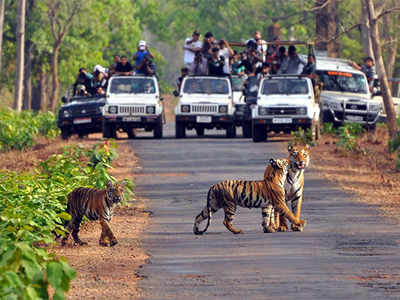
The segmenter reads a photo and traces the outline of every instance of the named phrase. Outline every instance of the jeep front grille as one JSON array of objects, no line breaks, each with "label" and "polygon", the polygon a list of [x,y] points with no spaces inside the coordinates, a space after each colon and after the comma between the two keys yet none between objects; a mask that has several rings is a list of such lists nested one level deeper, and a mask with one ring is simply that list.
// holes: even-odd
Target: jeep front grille
[{"label": "jeep front grille", "polygon": [[132,114],[130,115],[137,114],[145,114],[145,106],[119,106],[119,112],[122,114]]},{"label": "jeep front grille", "polygon": [[196,105],[192,105],[191,110],[194,113],[218,113],[218,105],[210,105],[198,104]]},{"label": "jeep front grille", "polygon": [[346,103],[346,109],[353,110],[365,110],[363,111],[367,110],[367,105],[365,104],[360,104],[350,103]]},{"label": "jeep front grille", "polygon": [[296,115],[296,108],[294,107],[280,107],[282,108],[276,107],[277,108],[273,107],[271,108],[269,108],[269,114],[274,115]]}]

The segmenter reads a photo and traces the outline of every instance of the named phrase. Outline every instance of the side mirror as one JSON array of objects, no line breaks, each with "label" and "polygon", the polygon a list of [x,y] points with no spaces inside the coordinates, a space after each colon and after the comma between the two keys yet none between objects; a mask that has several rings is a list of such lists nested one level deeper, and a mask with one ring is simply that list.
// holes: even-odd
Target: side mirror
[{"label": "side mirror", "polygon": [[62,103],[68,103],[68,100],[66,96],[63,96],[61,99]]},{"label": "side mirror", "polygon": [[174,96],[177,97],[179,96],[179,92],[176,90],[174,90],[173,93]]}]

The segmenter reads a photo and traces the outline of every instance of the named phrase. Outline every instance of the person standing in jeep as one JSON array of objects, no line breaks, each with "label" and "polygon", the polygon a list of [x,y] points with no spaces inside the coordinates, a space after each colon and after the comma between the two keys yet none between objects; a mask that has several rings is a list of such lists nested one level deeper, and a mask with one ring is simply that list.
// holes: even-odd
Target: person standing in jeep
[{"label": "person standing in jeep", "polygon": [[183,45],[184,53],[184,67],[190,69],[195,59],[195,54],[201,50],[202,46],[202,42],[199,40],[200,34],[196,29],[193,33],[191,38],[189,37],[185,39],[184,46]]},{"label": "person standing in jeep", "polygon": [[213,49],[212,47],[212,56],[209,58],[208,63],[208,74],[211,76],[222,76],[226,75],[224,72],[224,58],[218,55],[220,50],[218,47],[214,47]]},{"label": "person standing in jeep", "polygon": [[364,60],[364,65],[360,66],[356,63],[352,61],[351,60],[350,65],[357,69],[357,70],[361,71],[366,75],[368,82],[369,86],[371,87],[374,80],[375,75],[376,77],[376,72],[374,64],[374,61],[372,57],[366,57]]}]

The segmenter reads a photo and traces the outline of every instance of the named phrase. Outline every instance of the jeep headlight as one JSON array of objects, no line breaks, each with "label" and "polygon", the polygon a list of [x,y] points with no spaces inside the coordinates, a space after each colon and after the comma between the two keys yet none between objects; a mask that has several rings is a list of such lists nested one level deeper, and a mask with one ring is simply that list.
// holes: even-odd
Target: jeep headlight
[{"label": "jeep headlight", "polygon": [[341,103],[335,102],[327,102],[328,107],[333,110],[337,110],[335,111],[341,110],[343,109]]},{"label": "jeep headlight", "polygon": [[181,105],[181,112],[186,113],[190,113],[190,105]]},{"label": "jeep headlight", "polygon": [[118,106],[109,106],[108,108],[108,112],[111,114],[116,114],[118,111]]},{"label": "jeep headlight", "polygon": [[67,110],[64,110],[63,113],[64,118],[69,118],[71,115],[71,111]]},{"label": "jeep headlight", "polygon": [[224,114],[228,112],[228,106],[226,105],[220,105],[219,108],[219,113],[223,113]]},{"label": "jeep headlight", "polygon": [[376,112],[380,111],[381,107],[382,106],[378,103],[379,104],[370,104],[369,107],[370,110]]},{"label": "jeep headlight", "polygon": [[301,115],[306,115],[307,113],[307,108],[305,107],[301,107],[296,109],[296,114]]},{"label": "jeep headlight", "polygon": [[146,106],[146,113],[149,114],[155,114],[155,106]]},{"label": "jeep headlight", "polygon": [[268,108],[260,106],[258,109],[258,114],[261,115],[267,115],[269,112]]}]

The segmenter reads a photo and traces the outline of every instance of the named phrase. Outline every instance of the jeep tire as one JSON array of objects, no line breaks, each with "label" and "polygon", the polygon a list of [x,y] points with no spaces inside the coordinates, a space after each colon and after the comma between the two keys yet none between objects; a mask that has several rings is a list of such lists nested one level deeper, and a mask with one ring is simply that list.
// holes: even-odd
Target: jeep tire
[{"label": "jeep tire", "polygon": [[233,125],[229,125],[226,130],[226,137],[229,138],[235,138],[236,136],[236,128],[235,124],[231,124]]},{"label": "jeep tire", "polygon": [[244,122],[244,123],[242,127],[243,137],[246,138],[251,138],[252,136],[252,127],[251,122]]},{"label": "jeep tire", "polygon": [[129,139],[134,139],[136,136],[136,129],[134,128],[128,128],[130,129],[126,130],[126,132],[128,136]]},{"label": "jeep tire", "polygon": [[252,130],[252,134],[253,142],[262,142],[267,140],[267,131],[265,127],[263,126],[258,126],[253,124]]},{"label": "jeep tire", "polygon": [[103,138],[114,138],[116,137],[116,133],[113,124],[108,124],[105,122],[103,122],[102,132],[103,134]]},{"label": "jeep tire", "polygon": [[180,123],[181,122],[176,122],[175,127],[175,134],[177,139],[184,138],[185,138],[186,134],[186,130],[184,124]]},{"label": "jeep tire", "polygon": [[153,135],[154,139],[161,139],[163,136],[163,130],[162,117],[159,117],[157,121],[157,125],[155,127],[153,131]]},{"label": "jeep tire", "polygon": [[68,140],[71,135],[69,130],[66,128],[62,128],[61,131],[61,138],[64,140]]},{"label": "jeep tire", "polygon": [[198,137],[204,136],[205,128],[203,127],[198,127],[194,130],[196,130],[196,133]]}]

